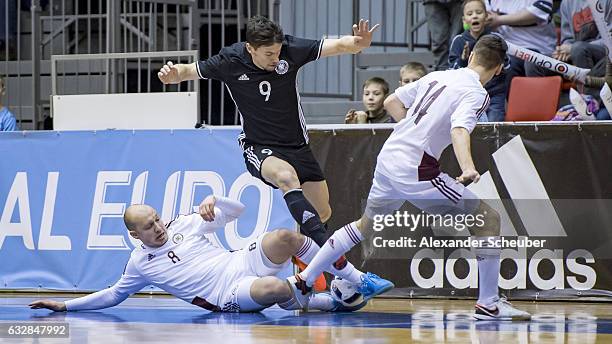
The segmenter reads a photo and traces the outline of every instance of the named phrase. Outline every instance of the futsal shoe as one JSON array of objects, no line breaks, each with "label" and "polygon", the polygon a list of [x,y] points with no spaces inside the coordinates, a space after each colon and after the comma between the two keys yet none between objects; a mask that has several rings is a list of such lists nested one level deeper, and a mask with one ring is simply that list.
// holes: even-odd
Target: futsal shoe
[{"label": "futsal shoe", "polygon": [[317,310],[331,312],[353,312],[359,310],[367,305],[367,301],[364,301],[357,305],[353,306],[348,306],[344,305],[338,301],[332,296],[330,292],[323,292],[321,293],[312,294],[311,298],[308,305],[308,310]]},{"label": "futsal shoe", "polygon": [[497,320],[502,321],[525,320],[530,320],[531,316],[528,312],[522,311],[513,307],[510,302],[508,302],[506,298],[502,297],[496,302],[492,308],[488,308],[478,304],[476,304],[475,309],[474,318],[478,320]]},{"label": "futsal shoe", "polygon": [[[322,274],[318,276],[313,285],[313,288],[315,292],[322,292],[327,290],[327,282],[323,273]],[[305,270],[308,265],[297,257],[293,256],[292,258],[292,262],[298,267],[298,272],[301,272]]]},{"label": "futsal shoe", "polygon": [[361,276],[361,284],[357,290],[364,296],[364,303],[376,296],[384,293],[394,288],[394,284],[390,281],[384,279],[372,273],[368,272]]},{"label": "futsal shoe", "polygon": [[287,278],[287,282],[291,290],[292,296],[291,301],[297,304],[291,308],[298,309],[294,307],[297,306],[301,309],[307,308],[309,299],[312,293],[312,288],[307,286],[305,281],[298,275],[295,275]]}]

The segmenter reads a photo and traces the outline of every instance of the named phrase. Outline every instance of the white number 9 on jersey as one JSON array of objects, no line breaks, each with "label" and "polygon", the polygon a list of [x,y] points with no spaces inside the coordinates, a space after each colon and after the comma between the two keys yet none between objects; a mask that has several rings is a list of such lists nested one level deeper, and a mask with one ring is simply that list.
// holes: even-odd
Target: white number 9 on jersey
[{"label": "white number 9 on jersey", "polygon": [[266,100],[266,103],[269,99],[271,92],[271,86],[270,82],[266,81],[262,81],[259,85],[259,90],[262,95],[266,96],[265,102]]}]

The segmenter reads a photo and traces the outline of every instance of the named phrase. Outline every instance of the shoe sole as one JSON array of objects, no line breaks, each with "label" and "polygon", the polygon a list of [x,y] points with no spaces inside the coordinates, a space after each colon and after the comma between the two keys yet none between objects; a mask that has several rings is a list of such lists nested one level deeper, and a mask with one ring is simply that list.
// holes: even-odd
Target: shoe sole
[{"label": "shoe sole", "polygon": [[479,314],[473,314],[473,317],[477,320],[486,320],[507,321],[527,321],[531,320],[531,317],[524,317],[520,316],[510,317],[495,317]]},{"label": "shoe sole", "polygon": [[395,287],[393,283],[390,283],[390,284],[383,288],[372,294],[367,297],[364,297],[364,301],[368,301],[374,297],[382,294],[394,288]]}]

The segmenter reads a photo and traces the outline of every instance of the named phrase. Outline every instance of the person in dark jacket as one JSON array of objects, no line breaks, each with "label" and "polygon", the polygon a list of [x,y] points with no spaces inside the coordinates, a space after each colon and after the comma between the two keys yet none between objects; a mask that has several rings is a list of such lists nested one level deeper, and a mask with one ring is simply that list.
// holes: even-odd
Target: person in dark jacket
[{"label": "person in dark jacket", "polygon": [[[479,38],[492,32],[485,26],[487,15],[486,7],[482,0],[465,0],[463,7],[463,20],[466,30],[461,34],[454,37],[449,53],[449,65],[450,69],[455,69],[467,67],[469,55]],[[502,71],[501,75],[494,76],[492,80],[484,86],[490,97],[490,104],[487,110],[486,115],[481,117],[480,121],[499,122],[504,121],[505,117],[505,108],[506,94],[505,75]],[[506,68],[508,65],[508,61],[506,61]]]}]

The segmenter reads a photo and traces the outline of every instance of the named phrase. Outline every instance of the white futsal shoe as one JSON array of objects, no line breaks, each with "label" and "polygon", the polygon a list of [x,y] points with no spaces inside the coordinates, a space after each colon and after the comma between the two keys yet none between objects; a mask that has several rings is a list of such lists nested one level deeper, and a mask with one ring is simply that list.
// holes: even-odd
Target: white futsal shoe
[{"label": "white futsal shoe", "polygon": [[311,296],[312,292],[312,288],[308,287],[305,282],[301,279],[299,275],[295,275],[287,278],[287,282],[291,290],[292,297],[290,300],[278,305],[282,308],[288,310],[303,310],[307,309],[309,300]]},{"label": "white futsal shoe", "polygon": [[474,317],[478,320],[499,320],[503,321],[522,320],[531,320],[531,315],[527,312],[515,308],[510,304],[505,297],[501,297],[493,306],[492,308],[488,308],[476,303]]}]

